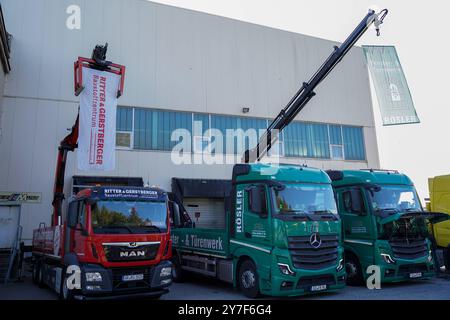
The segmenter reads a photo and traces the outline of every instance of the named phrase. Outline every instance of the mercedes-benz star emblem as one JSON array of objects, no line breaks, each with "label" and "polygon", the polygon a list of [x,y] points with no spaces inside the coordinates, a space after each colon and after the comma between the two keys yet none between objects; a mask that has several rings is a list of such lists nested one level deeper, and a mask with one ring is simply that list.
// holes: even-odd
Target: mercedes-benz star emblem
[{"label": "mercedes-benz star emblem", "polygon": [[316,233],[312,233],[310,237],[310,243],[312,247],[316,249],[320,247],[322,242],[320,237],[319,233],[315,232]]}]

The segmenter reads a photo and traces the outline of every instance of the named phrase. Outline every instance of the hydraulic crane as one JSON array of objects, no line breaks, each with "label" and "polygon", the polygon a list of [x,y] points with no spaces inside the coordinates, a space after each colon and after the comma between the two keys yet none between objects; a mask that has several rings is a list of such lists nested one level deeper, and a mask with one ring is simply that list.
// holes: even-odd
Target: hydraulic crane
[{"label": "hydraulic crane", "polygon": [[[76,120],[69,133],[60,143],[58,150],[57,164],[56,168],[52,206],[53,206],[52,221],[52,226],[59,225],[62,212],[62,203],[64,199],[64,187],[66,162],[68,153],[74,151],[77,147],[78,137],[79,133],[78,129],[79,125],[79,116],[78,114]],[[83,81],[82,74],[83,68],[91,68],[103,71],[110,72],[120,75],[121,77],[117,94],[117,98],[121,96],[123,92],[124,84],[125,66],[119,65],[106,60],[107,42],[104,46],[96,45],[92,53],[91,59],[80,57],[78,59],[74,64],[74,90],[76,97],[83,91]]]},{"label": "hydraulic crane", "polygon": [[281,111],[268,127],[259,140],[256,147],[250,150],[246,150],[243,156],[243,161],[247,163],[259,161],[268,153],[272,146],[278,139],[278,135],[285,127],[291,123],[298,114],[315,95],[315,89],[329,74],[343,58],[373,23],[378,37],[380,34],[380,26],[388,13],[388,9],[383,9],[378,13],[371,9],[368,13],[362,20],[355,29],[339,47],[335,45],[334,50],[308,82],[304,82],[301,87],[285,107]]}]

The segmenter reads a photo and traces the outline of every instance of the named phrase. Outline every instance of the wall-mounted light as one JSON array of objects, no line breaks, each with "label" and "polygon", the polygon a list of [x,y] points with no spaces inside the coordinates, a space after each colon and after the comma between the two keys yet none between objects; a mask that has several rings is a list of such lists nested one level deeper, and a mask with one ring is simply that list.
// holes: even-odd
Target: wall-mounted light
[{"label": "wall-mounted light", "polygon": [[245,107],[243,109],[242,107],[242,112],[245,113],[249,113],[250,109],[251,108]]}]

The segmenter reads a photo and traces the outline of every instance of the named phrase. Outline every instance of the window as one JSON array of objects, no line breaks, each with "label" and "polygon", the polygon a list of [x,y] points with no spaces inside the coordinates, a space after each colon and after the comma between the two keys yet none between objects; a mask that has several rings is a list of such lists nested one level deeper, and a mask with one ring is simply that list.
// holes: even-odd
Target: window
[{"label": "window", "polygon": [[205,114],[194,114],[193,117],[194,123],[192,139],[193,147],[193,152],[200,152],[205,151],[208,144],[211,140],[211,136],[206,136],[205,133],[209,130],[210,126],[210,119],[209,115]]},{"label": "window", "polygon": [[120,148],[129,149],[133,148],[133,108],[118,107],[116,115],[116,146]]},{"label": "window", "polygon": [[343,202],[344,208],[346,213],[352,213],[360,215],[364,215],[366,211],[365,208],[363,196],[361,190],[355,188],[348,191],[343,192],[342,197],[343,195]]},{"label": "window", "polygon": [[342,127],[338,125],[329,125],[330,147],[330,149],[331,159],[336,160],[344,160],[344,152],[342,134]]},{"label": "window", "polygon": [[153,150],[157,150],[170,151],[177,143],[177,141],[171,141],[172,132],[176,129],[185,129],[192,133],[192,114],[190,113],[166,111],[136,108],[134,112],[134,149]]},{"label": "window", "polygon": [[365,149],[364,142],[363,131],[361,127],[356,127],[342,126],[343,137],[345,157],[346,160],[365,160]]},{"label": "window", "polygon": [[[245,135],[248,129],[255,129],[258,137],[246,135],[242,137],[235,134],[232,149],[228,138],[222,144],[223,150],[216,151],[231,154],[241,154],[247,149],[255,148],[259,138],[264,132],[271,120],[257,118],[170,111],[143,108],[117,107],[117,123],[116,144],[118,148],[145,150],[155,150],[170,151],[180,141],[171,141],[172,132],[178,129],[186,129],[192,136],[191,150],[184,150],[191,152],[205,151],[207,145],[213,142],[214,137],[204,135],[210,129],[216,129],[220,131],[225,139],[228,129],[242,129]],[[311,123],[295,121],[285,128],[279,138],[281,156],[341,160],[351,160],[362,161],[366,159],[363,131],[362,127],[317,123]],[[279,153],[273,149],[273,154]]]},{"label": "window", "polygon": [[[247,149],[255,148],[259,138],[267,127],[267,120],[263,119],[229,116],[211,115],[211,128],[220,130],[224,138],[228,138],[224,142],[223,147],[225,152],[229,154],[239,154],[243,153]],[[227,134],[227,129],[235,130],[239,129],[243,129],[243,135],[241,136],[236,133],[233,140],[234,146],[234,150],[228,150],[226,144],[230,137]],[[256,130],[255,133],[246,131],[250,129]]]},{"label": "window", "polygon": [[330,157],[328,129],[327,124],[319,124],[309,123],[293,122],[285,129],[284,138],[285,155],[292,157],[326,158]]}]

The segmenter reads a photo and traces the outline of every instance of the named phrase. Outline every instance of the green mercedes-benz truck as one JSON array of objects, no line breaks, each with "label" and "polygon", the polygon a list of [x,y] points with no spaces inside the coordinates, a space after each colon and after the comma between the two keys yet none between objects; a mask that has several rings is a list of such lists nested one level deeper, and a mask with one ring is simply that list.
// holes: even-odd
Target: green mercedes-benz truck
[{"label": "green mercedes-benz truck", "polygon": [[432,216],[423,210],[413,183],[406,175],[393,171],[375,170],[362,170],[328,171],[329,176],[332,180],[340,218],[342,219],[347,281],[348,285],[358,285],[368,278],[367,268],[372,265],[380,266],[381,276],[381,282],[397,282],[409,279],[424,279],[432,277],[435,273],[435,269],[428,223]]},{"label": "green mercedes-benz truck", "polygon": [[[254,298],[260,294],[275,296],[292,296],[318,292],[336,290],[345,287],[345,272],[341,242],[341,224],[337,211],[330,178],[323,170],[291,165],[282,165],[278,166],[259,164],[238,164],[234,166],[232,180],[228,182],[230,187],[218,188],[217,181],[201,180],[196,184],[191,181],[185,182],[181,187],[185,192],[176,192],[172,199],[201,194],[204,198],[209,191],[215,193],[217,189],[231,190],[224,193],[223,210],[215,209],[205,210],[214,213],[214,217],[206,217],[199,206],[187,198],[180,202],[171,201],[172,223],[173,277],[175,281],[180,281],[186,271],[198,273],[232,283],[248,297]],[[185,210],[182,203],[192,207]],[[211,196],[218,201],[217,194]],[[215,188],[210,188],[215,181]],[[191,219],[186,212],[190,211]]]},{"label": "green mercedes-benz truck", "polygon": [[233,166],[232,180],[206,180],[172,179],[172,192],[169,203],[171,217],[173,252],[173,279],[178,282],[186,271],[196,272],[230,282],[241,289],[246,296],[253,297],[263,294],[274,296],[292,296],[315,292],[335,290],[345,286],[345,272],[341,239],[341,223],[338,215],[330,178],[324,171],[293,165],[271,165],[258,163],[266,156],[279,137],[280,132],[293,121],[300,112],[316,94],[314,90],[333,70],[373,23],[379,36],[379,28],[389,11],[385,8],[378,13],[371,9],[341,45],[334,47],[333,51],[308,81],[303,83],[294,96],[269,125],[253,149],[247,149],[242,158],[244,163]]}]

